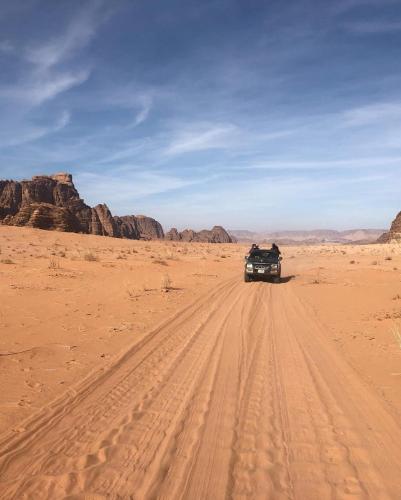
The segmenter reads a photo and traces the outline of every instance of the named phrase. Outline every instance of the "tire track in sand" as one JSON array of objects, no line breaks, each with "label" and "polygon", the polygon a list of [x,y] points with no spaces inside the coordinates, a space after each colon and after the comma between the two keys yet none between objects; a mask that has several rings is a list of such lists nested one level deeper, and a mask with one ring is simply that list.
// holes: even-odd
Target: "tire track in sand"
[{"label": "tire track in sand", "polygon": [[[345,362],[325,339],[323,329],[301,304],[290,287],[280,287],[274,297],[272,308],[274,312],[271,338],[276,377],[275,384],[276,399],[279,403],[286,446],[288,472],[292,487],[292,497],[297,498],[339,498],[370,498],[374,499],[397,498],[401,485],[397,472],[400,462],[400,453],[390,441],[386,440],[371,447],[364,428],[373,425],[391,429],[393,439],[401,443],[400,430],[378,399],[372,398],[368,390]],[[383,454],[383,446],[387,447],[387,453],[392,455],[390,466],[386,471],[374,458]],[[381,416],[379,421],[371,418],[370,411],[380,409]],[[365,411],[360,410],[369,401]]]},{"label": "tire track in sand", "polygon": [[[122,430],[114,426],[113,417],[118,418],[123,426],[132,423],[127,414],[127,407],[132,409],[132,414],[140,413],[162,387],[166,374],[161,368],[161,364],[173,374],[176,368],[176,360],[186,356],[186,349],[202,332],[209,319],[219,308],[220,304],[235,288],[231,281],[205,299],[201,306],[196,305],[190,309],[184,318],[175,319],[164,328],[159,329],[157,336],[152,335],[148,343],[140,349],[134,348],[133,355],[111,369],[110,377],[102,375],[103,384],[92,393],[71,411],[56,422],[49,418],[49,429],[40,429],[39,438],[47,431],[51,433],[33,445],[31,439],[27,445],[5,455],[1,463],[1,485],[8,482],[12,491],[41,491],[41,498],[45,498],[43,492],[54,487],[54,477],[69,470],[62,482],[69,482],[68,491],[75,485],[82,484],[81,475],[70,468],[76,458],[75,468],[96,465],[96,442],[102,448],[107,448],[109,434],[120,434]],[[22,471],[29,477],[22,485],[19,477]],[[137,433],[143,430],[138,417]],[[101,456],[109,462],[110,457],[102,451]],[[85,486],[90,483],[90,478],[84,481]],[[152,427],[150,422],[144,426]],[[139,357],[138,364],[135,357]],[[171,394],[175,390],[171,387]]]},{"label": "tire track in sand", "polygon": [[93,375],[71,396],[62,398],[26,424],[27,432],[22,436],[0,440],[0,494],[2,498],[30,499],[79,498],[136,499],[158,498],[173,499],[324,499],[397,499],[401,490],[401,431],[384,402],[365,385],[325,337],[324,327],[300,300],[291,284],[243,283],[235,279],[220,285],[208,296],[182,311],[151,333],[102,373]]}]

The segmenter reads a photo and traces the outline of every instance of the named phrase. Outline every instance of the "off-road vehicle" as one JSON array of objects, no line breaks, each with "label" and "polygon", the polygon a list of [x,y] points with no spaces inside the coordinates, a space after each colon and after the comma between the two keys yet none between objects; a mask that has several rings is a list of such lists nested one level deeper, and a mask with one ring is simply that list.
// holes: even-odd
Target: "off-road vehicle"
[{"label": "off-road vehicle", "polygon": [[249,255],[245,257],[244,278],[245,283],[258,279],[273,279],[276,283],[280,282],[281,272],[281,262],[282,258],[275,252],[269,249],[259,249],[259,248],[251,251]]}]

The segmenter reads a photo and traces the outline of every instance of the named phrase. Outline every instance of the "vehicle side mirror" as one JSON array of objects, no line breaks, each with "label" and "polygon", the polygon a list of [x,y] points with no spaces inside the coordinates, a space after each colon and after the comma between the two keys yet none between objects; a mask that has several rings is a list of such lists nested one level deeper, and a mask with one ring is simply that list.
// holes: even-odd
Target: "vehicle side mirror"
[{"label": "vehicle side mirror", "polygon": [[244,259],[246,262],[248,260],[248,256],[245,256]]},{"label": "vehicle side mirror", "polygon": [[279,259],[281,262],[283,259],[283,257],[280,256]]}]

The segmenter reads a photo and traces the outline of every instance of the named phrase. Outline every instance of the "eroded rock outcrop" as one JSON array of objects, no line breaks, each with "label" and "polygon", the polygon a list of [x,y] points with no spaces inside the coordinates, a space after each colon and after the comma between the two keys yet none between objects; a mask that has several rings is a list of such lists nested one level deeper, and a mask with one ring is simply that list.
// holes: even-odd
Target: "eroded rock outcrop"
[{"label": "eroded rock outcrop", "polygon": [[129,239],[140,239],[140,235],[137,223],[136,216],[122,216],[120,217],[116,216],[114,218],[119,230],[121,237]]},{"label": "eroded rock outcrop", "polygon": [[165,235],[165,239],[171,241],[179,241],[181,240],[181,236],[177,229],[178,228],[171,228]]},{"label": "eroded rock outcrop", "polygon": [[137,225],[141,239],[145,239],[149,240],[154,239],[164,239],[164,232],[162,227],[160,223],[153,218],[142,215],[137,215],[136,218]]},{"label": "eroded rock outcrop", "polygon": [[92,209],[94,218],[92,224],[92,233],[102,235],[104,236],[119,237],[121,236],[118,226],[115,220],[106,204],[99,204]]},{"label": "eroded rock outcrop", "polygon": [[100,204],[93,208],[85,204],[75,187],[71,175],[67,173],[60,173],[49,176],[35,176],[30,180],[24,180],[20,182],[4,180],[0,181],[0,220],[3,224],[34,227],[43,229],[76,232],[90,234],[133,239],[155,239],[164,237],[163,228],[156,220],[145,216],[133,216],[113,217],[107,205]]},{"label": "eroded rock outcrop", "polygon": [[384,233],[378,238],[377,242],[380,243],[401,242],[401,212],[399,212],[394,220],[393,220],[389,231]]},{"label": "eroded rock outcrop", "polygon": [[166,233],[165,239],[172,241],[198,242],[213,243],[232,243],[235,241],[233,239],[222,226],[215,226],[210,230],[203,230],[196,232],[190,229],[186,229],[180,233],[175,227]]},{"label": "eroded rock outcrop", "polygon": [[65,208],[46,203],[33,203],[29,204],[23,205],[16,215],[6,217],[3,222],[6,224],[18,226],[24,226],[43,229],[51,230],[55,229],[66,232],[80,232],[80,226],[77,220],[69,210]]}]

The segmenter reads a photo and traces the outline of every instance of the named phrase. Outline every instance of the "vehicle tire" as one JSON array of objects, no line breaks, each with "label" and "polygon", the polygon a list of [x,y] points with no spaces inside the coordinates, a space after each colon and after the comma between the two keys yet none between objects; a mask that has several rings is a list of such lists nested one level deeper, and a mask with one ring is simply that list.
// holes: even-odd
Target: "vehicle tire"
[{"label": "vehicle tire", "polygon": [[278,284],[279,283],[281,282],[281,277],[279,276],[274,278],[274,283]]},{"label": "vehicle tire", "polygon": [[249,274],[245,272],[244,275],[244,280],[245,282],[249,282],[251,281],[251,277],[248,275]]}]

